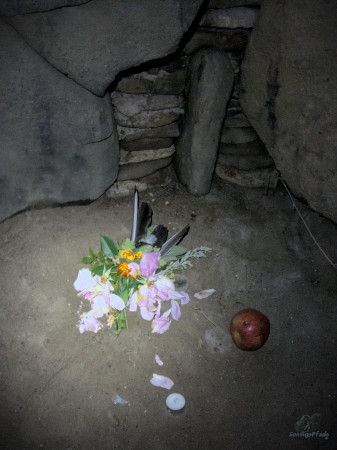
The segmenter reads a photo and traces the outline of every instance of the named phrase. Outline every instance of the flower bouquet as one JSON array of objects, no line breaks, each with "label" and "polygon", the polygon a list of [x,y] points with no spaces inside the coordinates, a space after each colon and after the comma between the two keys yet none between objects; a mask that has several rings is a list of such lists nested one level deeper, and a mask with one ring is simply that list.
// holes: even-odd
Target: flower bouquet
[{"label": "flower bouquet", "polygon": [[168,229],[164,226],[150,227],[152,208],[145,202],[138,211],[138,192],[135,191],[133,226],[131,237],[117,244],[106,236],[101,236],[99,250],[95,253],[89,248],[89,256],[82,258],[81,263],[90,265],[90,269],[85,268],[80,270],[74,284],[79,296],[89,302],[90,310],[81,314],[78,326],[80,333],[87,331],[97,332],[105,326],[110,327],[114,326],[116,334],[128,327],[126,310],[135,311],[139,308],[142,318],[151,322],[152,332],[161,334],[169,329],[172,319],[178,321],[181,315],[180,306],[188,303],[190,299],[186,292],[176,290],[174,285],[175,271],[185,269],[192,266],[190,259],[204,257],[211,249],[207,247],[200,247],[190,251],[178,244],[190,227],[186,227],[167,240]]}]

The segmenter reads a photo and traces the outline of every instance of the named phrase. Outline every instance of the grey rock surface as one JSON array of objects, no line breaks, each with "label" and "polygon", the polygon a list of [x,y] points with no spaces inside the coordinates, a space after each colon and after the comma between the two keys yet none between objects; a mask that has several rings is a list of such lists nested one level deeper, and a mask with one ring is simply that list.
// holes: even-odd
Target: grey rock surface
[{"label": "grey rock surface", "polygon": [[95,96],[55,70],[33,51],[12,28],[0,21],[0,60],[7,62],[0,67],[0,118],[0,186],[0,221],[32,205],[57,203],[98,198],[116,179],[118,168],[119,152],[117,134],[113,120],[111,101],[108,95],[102,98]]},{"label": "grey rock surface", "polygon": [[269,154],[265,146],[259,138],[255,140],[250,142],[237,144],[228,144],[220,143],[219,153],[233,155],[247,156],[256,155],[265,155]]},{"label": "grey rock surface", "polygon": [[155,111],[173,108],[183,108],[184,104],[184,100],[182,96],[174,95],[148,95],[140,94],[136,95],[117,92],[113,92],[111,95],[112,103],[118,110],[118,111],[127,116],[135,116],[140,113],[146,111]]},{"label": "grey rock surface", "polygon": [[253,126],[252,125],[246,116],[241,110],[239,113],[231,115],[227,115],[224,125],[225,127],[232,128],[230,127],[237,128],[242,128],[247,127],[245,128],[250,128]]},{"label": "grey rock surface", "polygon": [[121,150],[120,156],[120,160],[119,164],[121,165],[140,162],[145,161],[151,161],[163,158],[166,158],[173,155],[175,151],[175,146],[173,145],[167,148],[156,149],[142,150],[134,152],[126,151]]},{"label": "grey rock surface", "polygon": [[252,170],[265,168],[270,167],[275,165],[272,159],[269,155],[242,155],[224,154],[220,153],[217,161],[217,165],[228,167],[232,167],[241,170]]},{"label": "grey rock surface", "polygon": [[35,50],[53,66],[95,94],[102,96],[117,74],[121,71],[144,62],[165,56],[175,51],[183,35],[187,31],[203,0],[154,0],[120,0],[93,0],[75,8],[60,8],[47,12],[9,17],[7,19],[26,41]]},{"label": "grey rock surface", "polygon": [[234,7],[249,6],[257,6],[261,4],[261,0],[209,0],[208,7],[208,8],[212,8],[217,9]]},{"label": "grey rock surface", "polygon": [[244,50],[248,42],[251,31],[248,29],[221,29],[199,28],[193,35],[189,41],[186,44],[183,51],[185,55],[192,55],[199,49],[207,47],[213,47],[223,51],[239,51]]},{"label": "grey rock surface", "polygon": [[156,74],[152,74],[148,72],[143,72],[129,76],[124,78],[117,84],[116,91],[132,94],[163,94],[168,95],[181,94],[185,88],[186,69],[180,69],[173,72],[168,72],[162,69]]},{"label": "grey rock surface", "polygon": [[64,7],[70,7],[77,6],[82,4],[87,3],[92,0],[31,0],[30,0],[1,0],[0,5],[0,15],[7,16],[12,16],[20,14],[24,14],[42,12]]},{"label": "grey rock surface", "polygon": [[190,83],[188,89],[188,95],[181,133],[177,141],[175,159],[175,164],[178,176],[181,182],[185,184],[190,192],[196,195],[206,194],[210,189],[216,161],[221,133],[227,105],[232,90],[233,80],[233,72],[231,64],[226,54],[215,49],[201,49],[192,57],[190,65]]},{"label": "grey rock surface", "polygon": [[172,182],[174,176],[174,172],[171,164],[170,166],[160,169],[153,173],[144,177],[133,180],[118,181],[111,186],[104,194],[107,198],[112,198],[124,196],[129,195],[133,195],[135,188],[140,192],[150,189],[156,189],[167,185]]},{"label": "grey rock surface", "polygon": [[236,8],[216,9],[208,9],[204,15],[199,25],[202,27],[227,28],[253,28],[255,24],[259,14],[259,8],[245,7],[234,7]]},{"label": "grey rock surface", "polygon": [[335,1],[321,0],[295,0],[288,2],[277,0],[262,3],[260,17],[247,48],[246,57],[242,66],[242,106],[249,120],[266,146],[282,176],[295,195],[306,200],[312,208],[337,223],[337,154],[336,150],[337,134],[336,120],[337,114],[337,5]]},{"label": "grey rock surface", "polygon": [[121,166],[120,167],[117,179],[118,182],[123,181],[137,179],[150,175],[161,169],[167,167],[172,161],[172,156],[168,157],[150,161],[146,161],[135,163],[126,164]]},{"label": "grey rock surface", "polygon": [[225,144],[240,144],[249,142],[254,141],[258,137],[255,131],[252,127],[248,128],[249,127],[241,127],[243,128],[237,127],[238,128],[232,127],[230,128],[224,127],[222,133],[221,138],[221,142]]},{"label": "grey rock surface", "polygon": [[123,142],[121,149],[125,151],[138,151],[150,149],[156,149],[165,148],[169,147],[174,144],[174,138],[143,138],[145,139],[140,139],[132,141],[127,142]]},{"label": "grey rock surface", "polygon": [[269,167],[260,169],[244,170],[239,169],[234,167],[227,166],[220,164],[216,164],[216,174],[222,179],[238,185],[253,188],[266,188],[275,189],[277,184],[278,178],[278,173],[274,167]]},{"label": "grey rock surface", "polygon": [[176,108],[164,109],[153,111],[143,111],[139,113],[132,116],[127,116],[123,114],[115,107],[114,113],[117,124],[124,127],[137,128],[149,128],[162,127],[168,125],[177,121],[184,112],[183,108]]},{"label": "grey rock surface", "polygon": [[179,129],[178,122],[174,122],[160,127],[150,128],[134,128],[121,126],[117,125],[118,135],[123,147],[124,143],[142,139],[157,138],[175,137],[179,136]]}]

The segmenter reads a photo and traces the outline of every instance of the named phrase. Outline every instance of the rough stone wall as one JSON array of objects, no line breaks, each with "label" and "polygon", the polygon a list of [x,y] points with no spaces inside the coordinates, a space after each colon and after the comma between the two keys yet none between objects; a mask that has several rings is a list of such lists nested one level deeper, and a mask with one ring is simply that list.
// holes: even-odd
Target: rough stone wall
[{"label": "rough stone wall", "polygon": [[244,110],[274,160],[282,176],[295,195],[307,201],[312,208],[337,223],[337,44],[337,2],[333,0],[270,0],[262,3],[259,20],[248,45],[242,71],[243,90],[242,99]]},{"label": "rough stone wall", "polygon": [[[148,183],[165,184],[171,180],[169,168],[176,155],[175,149],[185,125],[184,114],[187,103],[204,104],[208,94],[212,91],[212,77],[204,80],[205,87],[202,94],[200,88],[195,99],[188,99],[192,94],[188,90],[191,74],[187,75],[189,65],[195,54],[203,48],[217,50],[227,56],[231,64],[234,77],[234,84],[228,104],[225,91],[217,97],[227,107],[224,115],[218,118],[213,115],[211,119],[207,117],[205,109],[203,116],[211,124],[218,119],[222,122],[220,135],[207,150],[202,138],[195,142],[195,147],[199,146],[206,151],[206,157],[219,152],[216,168],[217,174],[224,179],[247,186],[265,186],[274,172],[274,163],[243,112],[240,103],[240,67],[251,31],[255,24],[259,13],[259,0],[212,0],[191,37],[187,39],[179,55],[167,66],[159,66],[122,78],[112,96],[121,149],[120,168],[117,182],[108,191],[109,195],[124,194],[132,190],[136,181],[140,188],[146,188]],[[212,163],[208,168],[208,175],[203,167],[198,174],[208,179],[213,176],[214,168]],[[182,154],[189,151],[186,143],[180,144]],[[193,188],[195,193],[207,189],[208,181],[204,187]],[[229,80],[231,75],[224,72],[223,77]],[[202,161],[205,155],[200,155],[195,158]],[[197,175],[188,174],[187,179]],[[179,173],[178,163],[174,164]],[[213,106],[209,105],[211,115]],[[225,114],[227,118],[223,124]],[[171,107],[167,108],[170,101]]]}]

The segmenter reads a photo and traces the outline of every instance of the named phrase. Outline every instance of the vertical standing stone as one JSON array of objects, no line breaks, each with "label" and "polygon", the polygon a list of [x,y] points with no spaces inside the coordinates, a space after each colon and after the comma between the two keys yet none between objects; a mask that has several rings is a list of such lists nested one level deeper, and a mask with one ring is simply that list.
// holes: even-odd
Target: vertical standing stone
[{"label": "vertical standing stone", "polygon": [[191,59],[189,67],[189,81],[185,114],[181,133],[177,143],[175,161],[176,171],[181,182],[187,186],[190,193],[197,195],[202,195],[209,192],[211,185],[216,162],[221,134],[227,106],[233,86],[233,71],[229,58],[225,53],[213,48],[207,48],[198,50]]}]

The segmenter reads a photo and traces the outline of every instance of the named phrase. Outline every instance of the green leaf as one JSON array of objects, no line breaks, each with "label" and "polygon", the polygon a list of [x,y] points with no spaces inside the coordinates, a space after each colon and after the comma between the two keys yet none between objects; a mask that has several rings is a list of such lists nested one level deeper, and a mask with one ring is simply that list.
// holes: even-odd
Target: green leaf
[{"label": "green leaf", "polygon": [[160,266],[161,267],[165,265],[170,262],[175,261],[179,260],[178,259],[177,257],[173,256],[171,256],[167,254],[168,255],[165,255],[162,259],[164,262],[165,263],[161,263]]},{"label": "green leaf", "polygon": [[91,272],[93,275],[97,275],[102,276],[107,269],[107,266],[104,264],[97,264],[99,263],[95,264],[91,267]]},{"label": "green leaf", "polygon": [[120,248],[123,250],[125,250],[129,249],[133,250],[135,249],[135,245],[134,241],[131,241],[128,237],[125,241],[120,244]]},{"label": "green leaf", "polygon": [[104,256],[110,259],[112,259],[114,255],[118,255],[119,251],[117,247],[113,241],[109,238],[105,236],[101,236],[101,249],[103,253]]},{"label": "green leaf", "polygon": [[93,262],[94,258],[90,257],[83,257],[80,262],[83,264],[89,264]]},{"label": "green leaf", "polygon": [[171,257],[176,257],[181,256],[187,252],[187,249],[185,247],[176,245],[177,246],[172,247],[168,253],[166,254],[169,255]]},{"label": "green leaf", "polygon": [[101,249],[99,249],[97,254],[97,258],[98,258],[100,262],[104,262],[105,260],[105,258],[103,254]]},{"label": "green leaf", "polygon": [[94,252],[93,252],[91,248],[89,248],[89,254],[93,261],[96,257],[97,257]]},{"label": "green leaf", "polygon": [[142,251],[144,253],[150,252],[154,252],[159,251],[159,248],[153,247],[151,245],[145,244],[144,245],[138,248],[137,251]]}]

